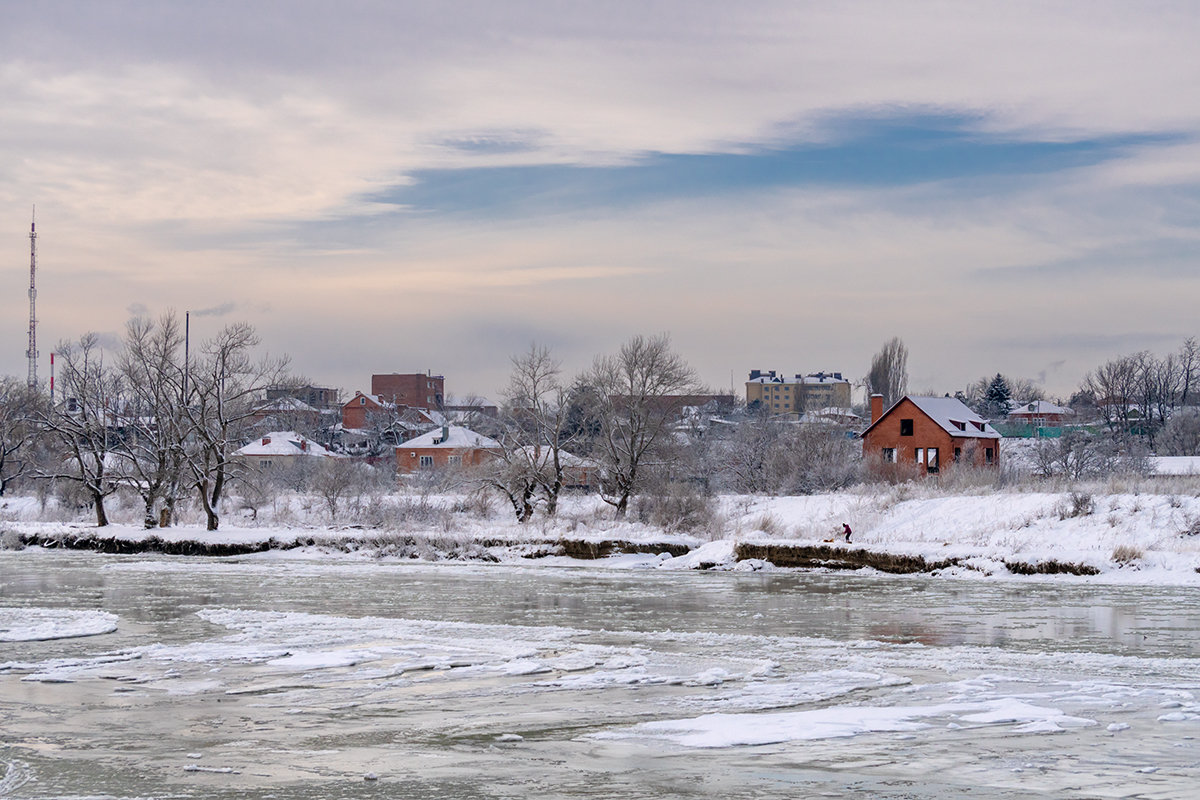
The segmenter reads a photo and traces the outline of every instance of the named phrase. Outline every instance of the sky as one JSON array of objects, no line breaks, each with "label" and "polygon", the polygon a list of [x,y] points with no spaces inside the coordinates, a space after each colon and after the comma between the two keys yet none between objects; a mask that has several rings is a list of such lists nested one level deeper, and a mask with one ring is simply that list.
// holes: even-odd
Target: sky
[{"label": "sky", "polygon": [[707,385],[742,392],[749,369],[840,372],[858,382],[884,342],[897,335],[908,345],[911,390],[952,392],[996,372],[1039,381],[1052,396],[1069,396],[1088,369],[1139,349],[1165,354],[1200,332],[1200,3],[1106,2],[578,2],[0,2],[0,374],[26,375],[30,219],[37,206],[40,377],[55,343],[95,330],[115,343],[130,316],[189,312],[197,341],[233,322],[250,321],[270,354],[289,354],[295,370],[320,385],[368,391],[371,373],[431,371],[445,376],[449,395],[498,397],[515,356],[534,343],[551,347],[568,378],[635,334],[666,333]]}]

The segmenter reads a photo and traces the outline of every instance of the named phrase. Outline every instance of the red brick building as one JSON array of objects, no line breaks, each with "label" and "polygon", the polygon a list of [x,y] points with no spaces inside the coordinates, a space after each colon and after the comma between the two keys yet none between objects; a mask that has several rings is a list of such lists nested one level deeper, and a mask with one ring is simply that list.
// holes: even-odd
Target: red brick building
[{"label": "red brick building", "polygon": [[386,411],[393,414],[397,412],[396,405],[376,395],[366,395],[356,391],[354,397],[342,405],[342,424],[344,429],[360,430],[367,427],[367,417],[372,414]]},{"label": "red brick building", "polygon": [[983,466],[998,463],[1001,435],[982,418],[957,399],[949,397],[904,397],[885,412],[882,407],[882,395],[872,395],[871,400],[872,423],[862,435],[864,457],[882,464],[912,465],[920,474],[935,474],[946,465],[957,462]]},{"label": "red brick building", "polygon": [[443,408],[445,398],[444,389],[444,377],[418,373],[410,374],[373,374],[371,381],[371,394],[396,405],[436,410]]},{"label": "red brick building", "polygon": [[477,467],[499,450],[499,442],[460,426],[444,425],[439,428],[396,446],[397,471],[403,475],[425,469],[468,468]]}]

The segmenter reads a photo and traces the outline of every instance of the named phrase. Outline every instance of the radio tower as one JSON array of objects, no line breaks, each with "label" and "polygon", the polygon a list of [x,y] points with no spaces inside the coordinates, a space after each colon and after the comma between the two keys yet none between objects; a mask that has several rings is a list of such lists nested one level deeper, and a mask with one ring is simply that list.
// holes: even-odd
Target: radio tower
[{"label": "radio tower", "polygon": [[29,292],[30,310],[27,358],[28,362],[28,387],[34,390],[37,386],[37,363],[38,353],[36,343],[36,232],[36,206],[31,217],[31,229],[29,234],[31,255],[30,262],[30,283]]}]

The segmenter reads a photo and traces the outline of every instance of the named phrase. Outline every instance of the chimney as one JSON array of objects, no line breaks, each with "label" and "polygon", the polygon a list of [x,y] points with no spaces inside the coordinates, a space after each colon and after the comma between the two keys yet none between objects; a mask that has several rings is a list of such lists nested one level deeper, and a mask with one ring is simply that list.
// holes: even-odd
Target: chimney
[{"label": "chimney", "polygon": [[879,394],[872,394],[870,397],[871,421],[871,425],[878,421],[883,414],[883,395]]},{"label": "chimney", "polygon": [[444,443],[448,441],[449,435],[449,427],[448,423],[443,424],[441,433],[442,435],[442,442]]}]

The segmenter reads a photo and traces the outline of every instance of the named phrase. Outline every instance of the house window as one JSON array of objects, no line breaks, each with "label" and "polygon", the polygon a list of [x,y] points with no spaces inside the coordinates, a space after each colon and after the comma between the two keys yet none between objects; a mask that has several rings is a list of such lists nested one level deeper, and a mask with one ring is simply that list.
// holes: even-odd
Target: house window
[{"label": "house window", "polygon": [[420,468],[425,469],[433,467],[433,455],[422,455],[419,459],[419,464]]},{"label": "house window", "polygon": [[364,397],[359,398],[360,405],[365,405],[366,399],[365,395]]},{"label": "house window", "polygon": [[913,423],[913,419],[900,419],[900,436],[914,436]]},{"label": "house window", "polygon": [[994,449],[989,447],[990,448],[985,448],[985,463],[990,464],[994,463]]},{"label": "house window", "polygon": [[927,471],[930,473],[937,473],[939,469],[939,452],[938,448],[927,448],[926,461]]},{"label": "house window", "polygon": [[449,466],[454,467],[461,467],[462,463],[462,455],[450,455],[448,458],[448,462]]},{"label": "house window", "polygon": [[895,448],[882,448],[882,458],[885,463],[896,463],[897,457],[897,452]]},{"label": "house window", "polygon": [[960,447],[955,447],[953,453],[953,459],[956,463],[960,460],[962,451]]},{"label": "house window", "polygon": [[925,464],[925,448],[915,448],[915,459],[917,464]]}]

